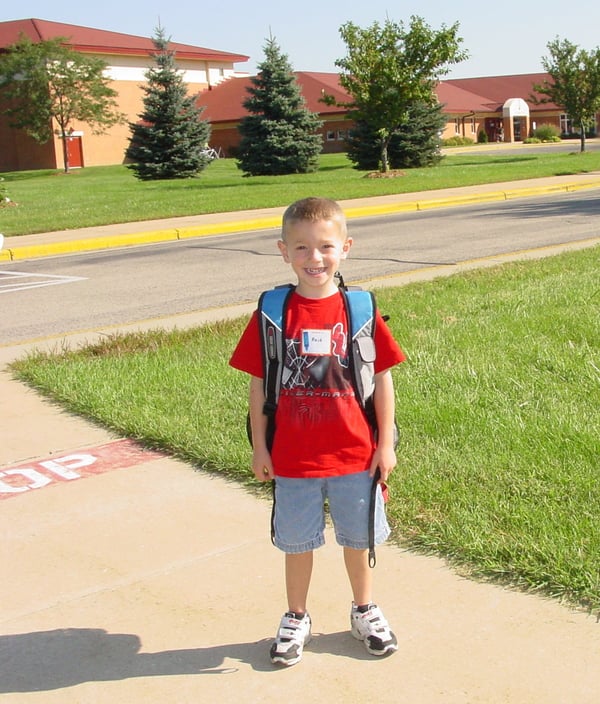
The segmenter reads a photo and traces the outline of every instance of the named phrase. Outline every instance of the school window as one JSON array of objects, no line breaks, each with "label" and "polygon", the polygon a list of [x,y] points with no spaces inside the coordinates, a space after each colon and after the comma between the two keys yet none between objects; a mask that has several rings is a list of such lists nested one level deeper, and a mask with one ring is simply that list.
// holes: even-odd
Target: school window
[{"label": "school window", "polygon": [[475,119],[476,118],[472,117],[470,119],[470,130],[471,134],[475,134],[476,130]]},{"label": "school window", "polygon": [[461,134],[460,125],[460,120],[459,118],[455,118],[454,122],[455,124],[455,134],[459,135]]},{"label": "school window", "polygon": [[347,137],[347,131],[345,130],[338,130],[337,133],[337,140],[340,141],[345,141]]},{"label": "school window", "polygon": [[333,130],[328,130],[326,134],[326,137],[327,141],[335,141],[336,137],[336,132]]},{"label": "school window", "polygon": [[560,129],[562,134],[571,134],[573,130],[571,120],[567,114],[560,114]]}]

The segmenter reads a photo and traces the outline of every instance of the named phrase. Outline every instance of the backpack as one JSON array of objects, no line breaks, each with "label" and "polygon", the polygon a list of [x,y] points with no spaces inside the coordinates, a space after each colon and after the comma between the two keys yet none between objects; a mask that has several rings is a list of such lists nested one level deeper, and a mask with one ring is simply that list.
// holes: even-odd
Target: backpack
[{"label": "backpack", "polygon": [[[376,352],[374,339],[376,315],[376,302],[372,293],[357,287],[347,287],[339,271],[336,275],[348,322],[350,343],[349,366],[352,384],[357,399],[376,437],[377,425],[374,403],[375,377],[374,367]],[[294,284],[285,284],[263,292],[259,298],[257,310],[263,363],[263,387],[265,398],[263,412],[267,417],[266,441],[268,449],[271,449],[275,432],[275,415],[282,383],[285,351],[285,323],[288,301],[295,288]],[[375,567],[374,534],[374,520],[376,489],[381,476],[378,468],[372,481],[369,520],[369,565]],[[247,414],[247,434],[251,444],[250,418]],[[394,423],[395,445],[398,437],[397,427]],[[382,488],[387,499],[386,487]],[[273,540],[273,520],[271,534]]]}]

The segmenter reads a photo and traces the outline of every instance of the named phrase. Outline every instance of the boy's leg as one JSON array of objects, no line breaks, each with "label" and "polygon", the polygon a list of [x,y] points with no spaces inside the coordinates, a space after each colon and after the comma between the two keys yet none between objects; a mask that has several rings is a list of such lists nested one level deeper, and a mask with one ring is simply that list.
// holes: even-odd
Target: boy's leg
[{"label": "boy's leg", "polygon": [[285,563],[286,588],[288,604],[288,610],[297,614],[304,614],[307,610],[307,600],[313,565],[313,551],[303,552],[304,553],[286,554]]},{"label": "boy's leg", "polygon": [[271,661],[275,664],[280,664],[286,666],[294,665],[301,659],[304,645],[311,640],[311,621],[306,609],[307,597],[312,573],[313,559],[313,551],[300,553],[286,554],[285,565],[287,599],[288,597],[288,610],[282,617],[276,638],[270,649]]},{"label": "boy's leg", "polygon": [[274,545],[285,553],[285,568],[286,588],[289,612],[305,613],[307,606],[307,597],[312,574],[313,562],[313,550],[324,544],[325,517],[323,508],[324,498],[322,480],[314,479],[295,479],[278,477],[275,486],[275,498],[273,522],[274,530]]},{"label": "boy's leg", "polygon": [[311,620],[307,610],[307,601],[313,566],[313,550],[323,544],[325,523],[323,508],[323,496],[321,482],[315,480],[278,478],[276,482],[274,525],[274,545],[285,552],[285,574],[288,611],[282,616],[275,640],[269,650],[272,663],[288,666],[296,664],[302,657],[304,645],[311,640]]},{"label": "boy's leg", "polygon": [[380,608],[372,602],[372,570],[368,563],[368,550],[360,550],[344,547],[344,557],[353,595],[353,603],[350,615],[351,629],[352,635],[356,638],[363,641],[368,652],[374,655],[387,655],[397,650],[397,640]]},{"label": "boy's leg", "polygon": [[[373,572],[368,560],[368,513],[363,508],[369,505],[364,496],[370,496],[370,479],[367,472],[362,477],[352,475],[337,482],[335,499],[332,505],[332,493],[329,494],[330,506],[338,540],[343,547],[345,564],[353,595],[353,602],[350,615],[351,632],[354,637],[364,642],[367,652],[381,657],[397,651],[397,640],[380,608],[372,602]],[[375,540],[377,545],[385,539],[389,533],[381,495],[378,492],[375,516]]]},{"label": "boy's leg", "polygon": [[368,561],[368,550],[359,550],[347,547],[344,547],[344,560],[352,591],[353,596],[353,600],[356,605],[365,605],[371,603],[372,599],[372,570],[369,566]]}]

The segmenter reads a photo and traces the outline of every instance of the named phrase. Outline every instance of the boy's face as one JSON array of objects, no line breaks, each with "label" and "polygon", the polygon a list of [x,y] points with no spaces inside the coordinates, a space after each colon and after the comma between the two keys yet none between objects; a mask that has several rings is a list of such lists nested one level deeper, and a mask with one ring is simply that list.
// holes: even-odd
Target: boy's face
[{"label": "boy's face", "polygon": [[322,298],[332,295],[337,289],[334,277],[341,261],[346,258],[353,241],[350,237],[346,237],[340,222],[335,219],[310,221],[301,220],[292,222],[287,225],[283,239],[277,243],[285,261],[291,265],[298,279],[297,293],[308,298]]}]

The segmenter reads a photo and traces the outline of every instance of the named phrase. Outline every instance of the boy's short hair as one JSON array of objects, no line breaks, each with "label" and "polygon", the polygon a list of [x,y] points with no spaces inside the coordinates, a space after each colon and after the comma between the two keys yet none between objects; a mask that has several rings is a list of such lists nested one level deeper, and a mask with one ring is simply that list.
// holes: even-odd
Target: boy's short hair
[{"label": "boy's short hair", "polygon": [[307,197],[291,204],[284,212],[282,222],[282,235],[285,240],[286,229],[292,222],[305,221],[314,222],[324,220],[336,220],[340,226],[340,231],[344,239],[346,239],[347,233],[346,219],[343,211],[339,204],[335,201],[327,198],[317,197]]}]

